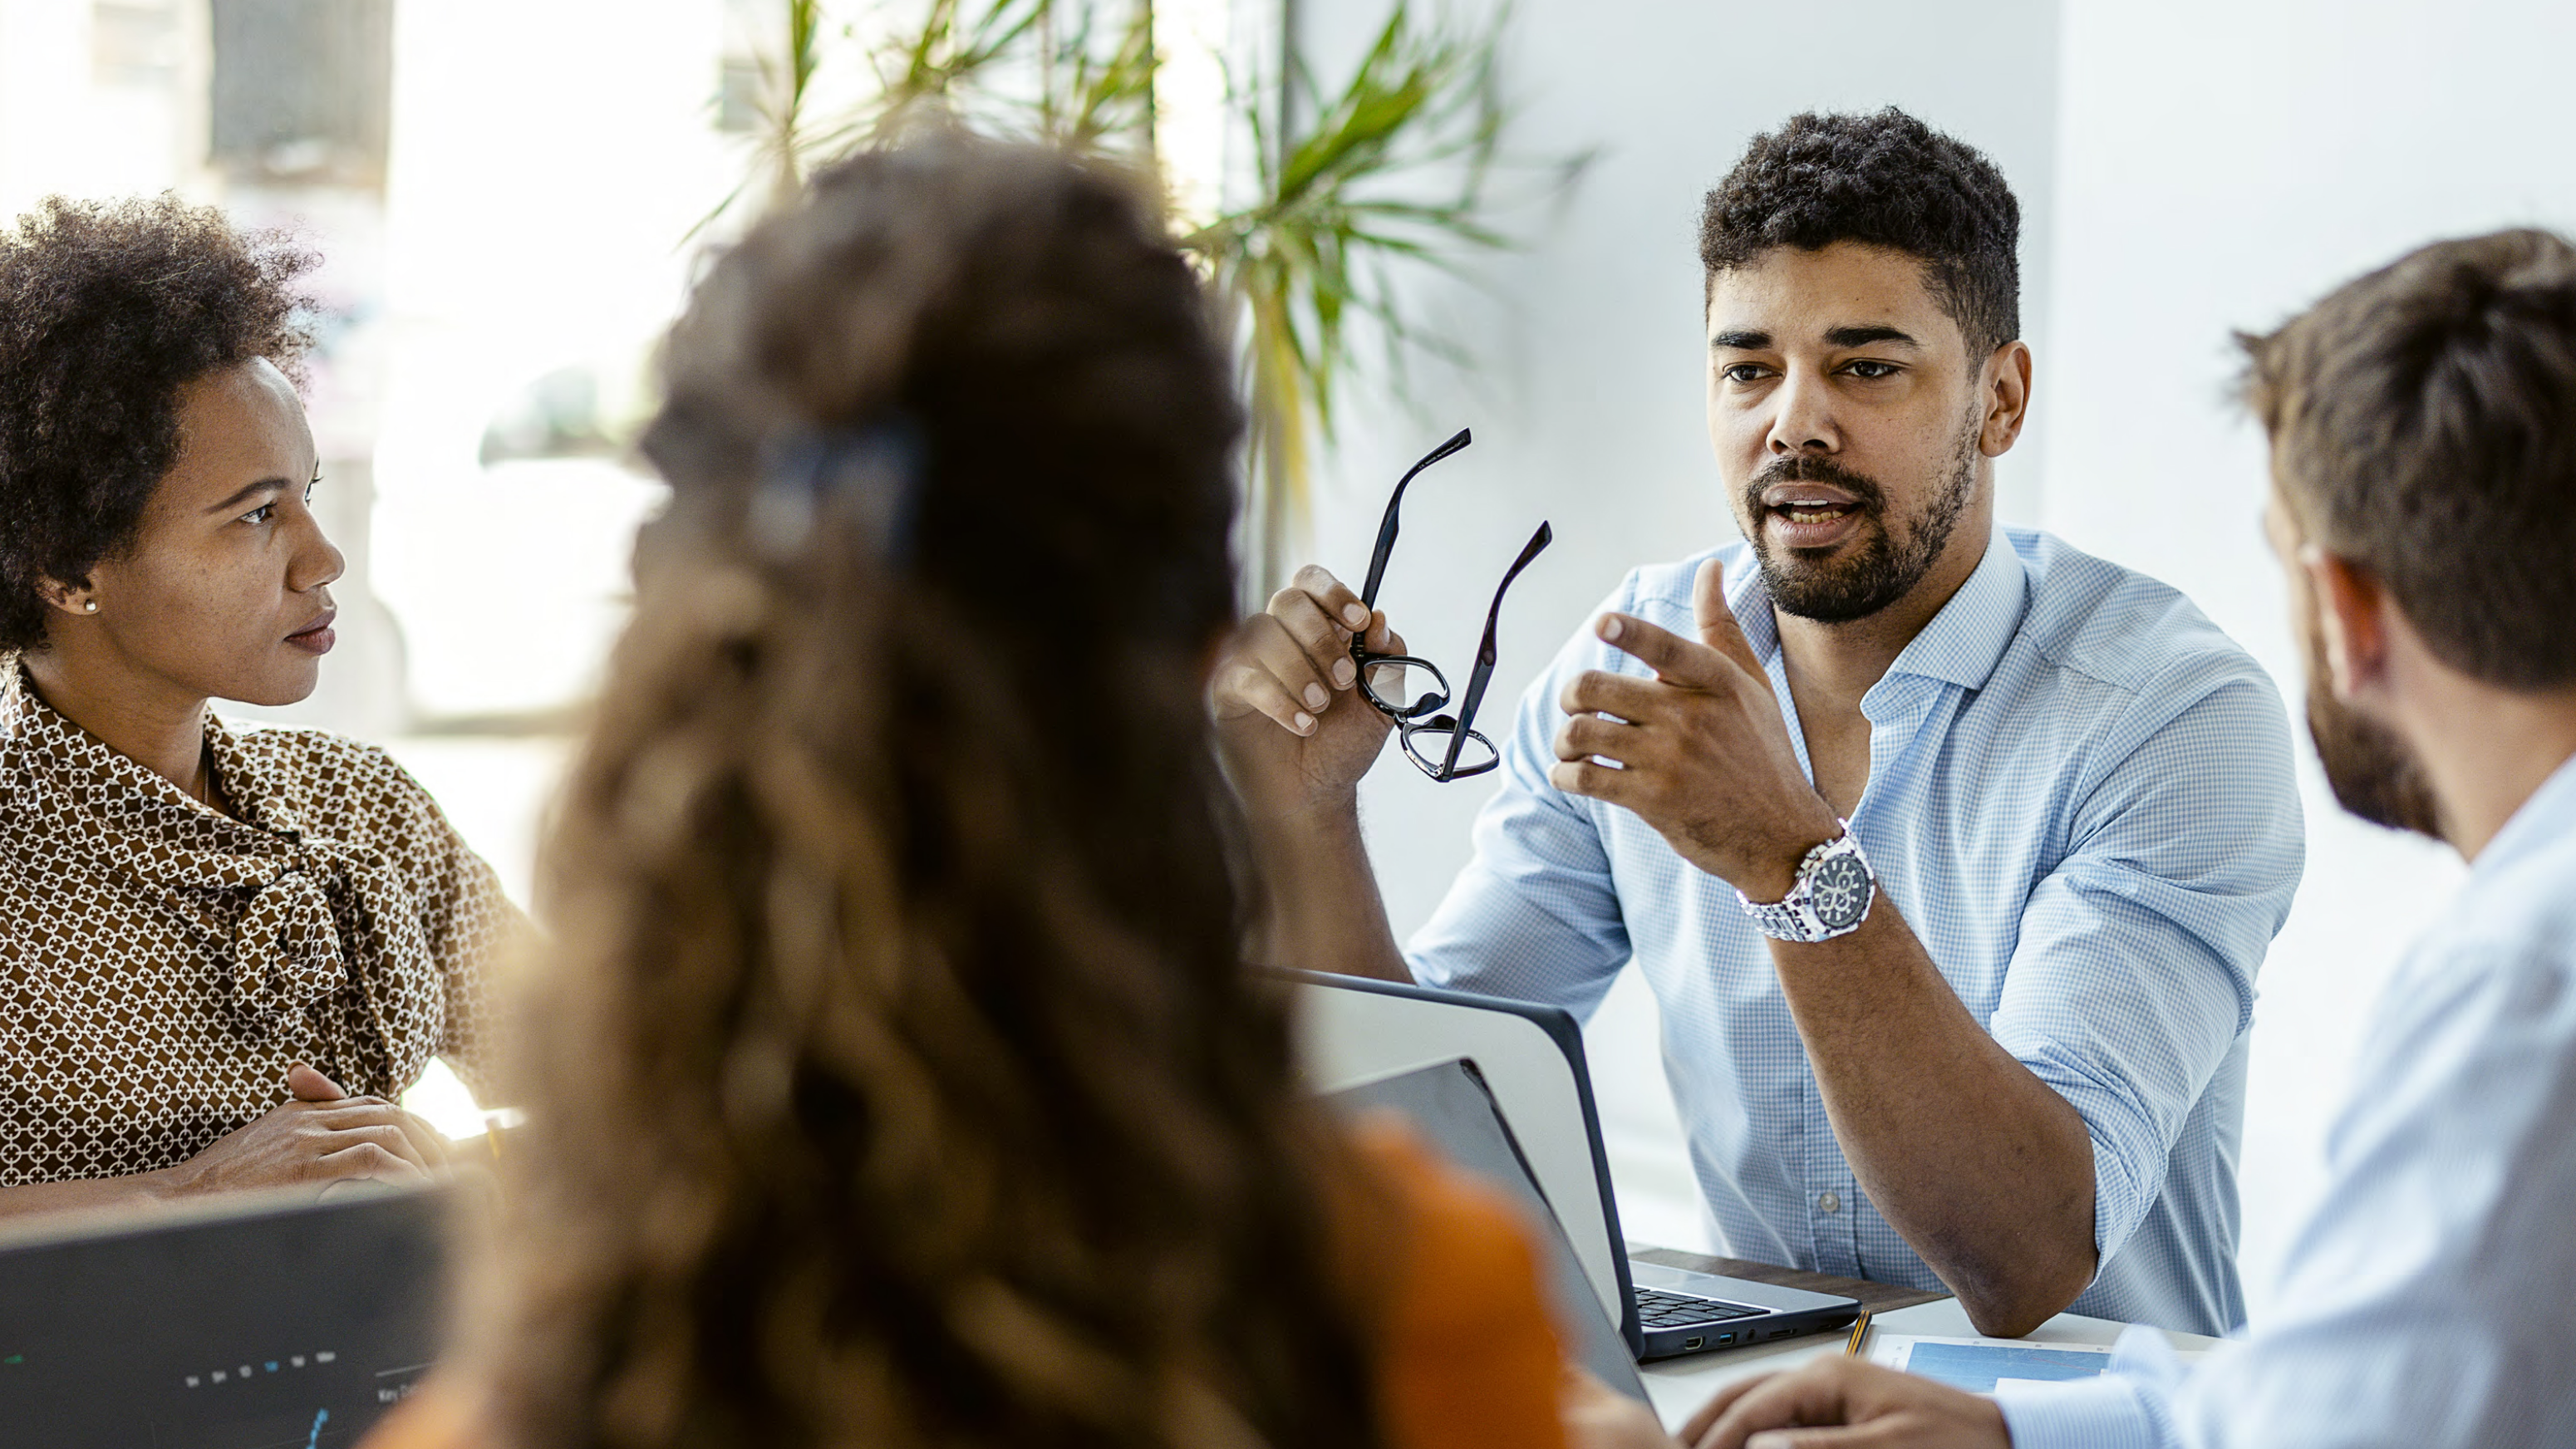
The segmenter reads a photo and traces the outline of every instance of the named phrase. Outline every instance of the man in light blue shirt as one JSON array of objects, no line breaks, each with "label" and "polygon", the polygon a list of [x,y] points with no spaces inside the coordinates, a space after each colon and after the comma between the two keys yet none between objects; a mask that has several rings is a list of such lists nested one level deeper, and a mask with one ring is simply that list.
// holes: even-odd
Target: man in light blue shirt
[{"label": "man in light blue shirt", "polygon": [[2030,351],[2017,337],[2014,199],[1985,157],[1895,111],[1797,119],[1755,142],[1703,216],[1710,438],[1746,543],[1634,574],[1519,707],[1469,868],[1407,953],[1392,943],[1359,840],[1353,792],[1389,730],[1357,684],[1350,649],[1401,652],[1382,615],[1319,569],[1273,599],[1218,676],[1223,738],[1274,888],[1273,958],[1318,969],[1373,972],[1590,1010],[1625,963],[1637,962],[1663,1004],[1664,1056],[1704,1195],[1734,1254],[1952,1291],[1985,1330],[2021,1333],[2063,1308],[2215,1332],[2239,1320],[2234,1169],[2255,971],[2295,889],[2302,847],[2283,708],[2262,671],[2175,592],[2034,533],[1994,527],[1991,462],[2016,439],[2028,402]]},{"label": "man in light blue shirt", "polygon": [[2006,1384],[1994,1401],[1869,1367],[1835,1363],[1734,1390],[1701,1414],[1685,1438],[1704,1449],[1924,1444],[2051,1449],[2148,1449],[2152,1446],[2484,1446],[2576,1443],[2576,1390],[2563,1362],[2576,1331],[2576,663],[2576,247],[2547,232],[2519,231],[2431,246],[2344,287],[2271,337],[2251,340],[2250,399],[2273,438],[2270,531],[2310,655],[2310,729],[2339,801],[2368,820],[2444,838],[2472,863],[2470,880],[2443,921],[2413,947],[2381,1000],[2328,1148],[2330,1185],[2287,1257],[2269,1317],[2186,1373],[2156,1336],[2132,1331],[2108,1376],[2069,1384]]}]

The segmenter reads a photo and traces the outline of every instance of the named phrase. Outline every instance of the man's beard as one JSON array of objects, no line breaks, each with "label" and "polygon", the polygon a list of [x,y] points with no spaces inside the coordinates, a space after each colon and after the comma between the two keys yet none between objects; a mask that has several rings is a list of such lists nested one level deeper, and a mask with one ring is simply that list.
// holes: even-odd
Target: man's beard
[{"label": "man's beard", "polygon": [[[1826,623],[1847,622],[1871,616],[1910,593],[1934,566],[1947,545],[1975,487],[1981,417],[1972,415],[1955,451],[1951,470],[1940,491],[1913,520],[1900,542],[1886,520],[1886,490],[1873,479],[1818,456],[1797,452],[1772,461],[1746,485],[1745,502],[1754,524],[1749,540],[1774,605],[1788,614]],[[1773,554],[1763,523],[1770,510],[1761,502],[1763,492],[1779,482],[1821,482],[1853,494],[1866,530],[1852,553],[1836,562],[1806,562],[1794,548],[1785,560]]]},{"label": "man's beard", "polygon": [[2308,637],[2307,720],[2312,739],[2335,799],[2346,811],[2374,824],[2442,839],[2438,803],[2416,758],[2394,731],[2334,698],[2322,637],[2312,625]]}]

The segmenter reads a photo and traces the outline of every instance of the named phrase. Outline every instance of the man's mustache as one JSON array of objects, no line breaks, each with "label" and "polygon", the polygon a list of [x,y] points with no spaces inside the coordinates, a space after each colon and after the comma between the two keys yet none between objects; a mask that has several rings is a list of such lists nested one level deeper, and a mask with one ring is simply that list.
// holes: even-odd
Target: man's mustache
[{"label": "man's mustache", "polygon": [[1803,453],[1795,453],[1772,459],[1745,486],[1745,495],[1753,511],[1760,512],[1762,493],[1777,483],[1805,481],[1831,485],[1851,494],[1863,509],[1876,510],[1883,508],[1885,490],[1871,478],[1844,468],[1827,458]]}]

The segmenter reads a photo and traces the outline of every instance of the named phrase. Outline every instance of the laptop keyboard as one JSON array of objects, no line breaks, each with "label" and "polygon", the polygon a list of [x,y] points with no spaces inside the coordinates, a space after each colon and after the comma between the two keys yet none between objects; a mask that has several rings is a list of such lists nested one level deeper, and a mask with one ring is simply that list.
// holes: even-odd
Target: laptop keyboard
[{"label": "laptop keyboard", "polygon": [[1655,1289],[1639,1287],[1633,1291],[1642,1328],[1661,1329],[1759,1316],[1765,1310]]}]

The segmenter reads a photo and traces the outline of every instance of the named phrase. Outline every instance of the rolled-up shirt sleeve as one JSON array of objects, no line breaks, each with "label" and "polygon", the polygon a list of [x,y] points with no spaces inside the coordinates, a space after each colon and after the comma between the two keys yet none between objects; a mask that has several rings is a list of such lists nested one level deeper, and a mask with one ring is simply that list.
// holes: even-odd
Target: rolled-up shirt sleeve
[{"label": "rolled-up shirt sleeve", "polygon": [[[1416,978],[1425,984],[1556,1005],[1588,1017],[1631,954],[1631,944],[1610,862],[1588,802],[1563,795],[1550,781],[1562,688],[1572,677],[1599,664],[1603,645],[1578,632],[1519,701],[1510,737],[1501,751],[1503,783],[1475,821],[1473,858],[1405,953]],[[1632,609],[1633,575],[1596,612]]]},{"label": "rolled-up shirt sleeve", "polygon": [[2095,1153],[2097,1252],[2106,1264],[2137,1230],[2167,1180],[2169,1156],[2210,1081],[2251,1023],[2257,969],[2287,913],[2301,871],[2304,846],[2285,713],[2270,683],[2249,669],[2204,680],[2170,681],[2140,698],[2189,702],[2159,721],[2129,720],[2101,741],[2094,757],[2108,762],[2071,818],[2066,852],[2030,895],[1991,1031],[1997,1041],[2078,1109]]}]

